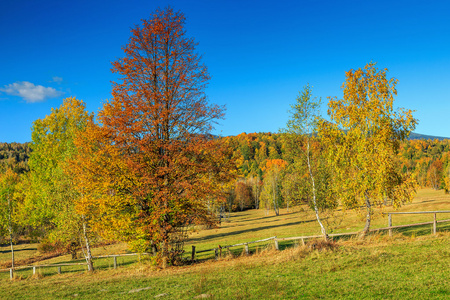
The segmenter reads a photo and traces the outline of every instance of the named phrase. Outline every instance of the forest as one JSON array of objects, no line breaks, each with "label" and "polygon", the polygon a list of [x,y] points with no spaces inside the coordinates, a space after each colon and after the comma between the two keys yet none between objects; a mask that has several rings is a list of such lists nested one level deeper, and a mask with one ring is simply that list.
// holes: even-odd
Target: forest
[{"label": "forest", "polygon": [[29,171],[28,162],[29,157],[31,152],[30,144],[28,143],[21,144],[21,143],[0,143],[0,172],[4,174],[7,169],[13,170],[16,174],[21,174]]},{"label": "forest", "polygon": [[[286,161],[288,165],[293,162],[289,160],[290,155],[286,140],[282,133],[243,133],[237,136],[224,137],[223,141],[233,149],[233,157],[236,162],[236,166],[239,171],[239,176],[236,182],[231,204],[233,211],[254,208],[264,208],[271,205],[266,195],[262,192],[267,184],[265,167],[268,162],[280,159]],[[410,174],[416,180],[418,188],[430,187],[437,190],[442,188],[448,193],[449,189],[450,163],[449,140],[413,139],[408,139],[401,142],[395,158],[396,168],[403,174]],[[278,192],[278,206],[285,207],[298,203],[298,198],[288,192],[287,181],[294,175],[287,167],[282,170],[277,186]],[[304,176],[304,174],[294,174],[298,176]]]},{"label": "forest", "polygon": [[[285,142],[281,133],[243,133],[237,136],[220,137],[218,142],[227,144],[232,152],[232,158],[235,162],[237,174],[230,196],[228,206],[222,208],[223,210],[240,211],[247,209],[263,208],[270,207],[270,203],[264,202],[267,198],[261,203],[261,193],[265,184],[263,170],[267,162],[274,159],[281,159],[288,161]],[[419,188],[444,189],[447,194],[450,188],[449,183],[450,170],[449,155],[449,140],[415,138],[402,141],[397,156],[397,168],[404,174],[411,173],[416,180]],[[18,143],[0,143],[0,155],[1,173],[5,173],[8,168],[19,174],[29,172],[28,160],[31,150],[29,143],[22,144]],[[296,199],[285,190],[283,183],[290,175],[284,170],[278,185],[279,192],[278,205],[284,208],[296,203]]]},{"label": "forest", "polygon": [[369,232],[374,206],[390,206],[396,208],[411,201],[417,187],[450,190],[449,140],[407,140],[417,123],[412,110],[394,110],[397,80],[389,77],[387,69],[378,69],[374,62],[347,72],[342,86],[343,98],[328,98],[328,116],[320,116],[321,98],[315,97],[309,85],[304,86],[292,103],[285,128],[278,133],[243,133],[237,136],[216,137],[211,134],[216,124],[225,117],[225,108],[208,102],[205,91],[210,75],[199,54],[195,52],[196,42],[186,36],[184,15],[169,8],[154,13],[152,17],[133,29],[128,44],[123,47],[124,56],[112,62],[112,71],[119,79],[112,83],[112,99],[105,101],[98,113],[88,112],[84,101],[71,97],[65,98],[60,108],[53,108],[49,115],[33,123],[31,144],[0,144],[0,236],[12,246],[21,237],[28,237],[50,248],[69,249],[75,247],[83,248],[89,271],[93,271],[91,247],[99,241],[125,241],[132,251],[155,253],[155,264],[163,268],[183,263],[184,243],[188,237],[185,230],[199,225],[213,228],[232,211],[259,209],[278,215],[281,209],[306,203],[314,213],[324,239],[328,240],[328,230],[321,217],[324,212],[337,209],[362,209],[365,213],[365,225],[362,236]]}]

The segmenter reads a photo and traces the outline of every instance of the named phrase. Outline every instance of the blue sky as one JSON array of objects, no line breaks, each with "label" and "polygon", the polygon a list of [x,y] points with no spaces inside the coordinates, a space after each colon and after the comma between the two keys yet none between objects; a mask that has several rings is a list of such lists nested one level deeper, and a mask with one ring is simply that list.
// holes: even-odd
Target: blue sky
[{"label": "blue sky", "polygon": [[450,111],[450,1],[321,1],[317,0],[279,1],[207,1],[160,1],[156,0],[98,1],[93,0],[57,1],[14,0],[0,2],[0,142],[31,142],[31,127],[33,121],[50,113],[52,107],[59,107],[65,97],[74,96],[86,102],[88,110],[95,113],[101,108],[103,102],[111,97],[111,82],[116,76],[110,72],[112,62],[123,55],[121,48],[126,44],[130,35],[130,28],[148,18],[155,9],[169,5],[185,14],[187,33],[199,43],[197,50],[201,54],[212,78],[206,92],[211,102],[227,106],[226,118],[216,128],[216,134],[235,135],[244,132],[275,132],[286,125],[289,106],[307,83],[313,86],[313,94],[322,98],[324,115],[328,96],[342,97],[341,86],[349,69],[362,67],[371,61],[378,62],[378,68],[389,68],[389,76],[399,80],[395,106],[416,110],[414,116],[420,120],[415,132],[425,134],[450,137],[449,115]]}]

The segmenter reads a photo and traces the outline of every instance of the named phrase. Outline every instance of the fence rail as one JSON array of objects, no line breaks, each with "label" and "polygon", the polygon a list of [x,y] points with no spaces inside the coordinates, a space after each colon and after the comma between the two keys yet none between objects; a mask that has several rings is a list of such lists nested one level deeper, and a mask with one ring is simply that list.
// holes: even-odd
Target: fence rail
[{"label": "fence rail", "polygon": [[[388,214],[388,227],[379,228],[371,229],[370,232],[375,232],[385,230],[389,230],[389,236],[392,236],[392,231],[393,229],[409,227],[433,224],[433,234],[436,234],[437,223],[450,222],[450,219],[442,220],[436,220],[436,214],[441,213],[450,213],[450,211],[425,211],[423,212],[394,212],[382,213],[384,214]],[[253,243],[257,243],[272,240],[274,240],[275,246],[277,250],[279,249],[278,245],[278,241],[301,240],[303,245],[305,245],[305,240],[310,239],[318,238],[322,238],[324,235],[313,235],[311,236],[306,236],[290,237],[282,238],[272,237],[260,240],[253,241],[240,243],[238,244],[222,246],[219,245],[218,247],[204,250],[196,251],[196,247],[192,245],[192,253],[191,260],[194,261],[196,254],[205,252],[214,251],[216,260],[221,254],[222,249],[245,245],[245,252],[247,255],[249,254],[248,245]],[[418,223],[402,225],[392,226],[392,214],[434,214],[434,221]],[[346,233],[328,234],[328,237],[334,237],[356,235],[360,234],[362,232],[350,232]]]},{"label": "fence rail", "polygon": [[[437,228],[437,223],[450,221],[450,220],[442,220],[438,221],[437,218],[437,214],[440,213],[450,213],[450,211],[446,210],[447,211],[432,211],[412,212],[392,212],[382,213],[388,215],[388,227],[385,228],[390,231],[389,232],[389,236],[392,236],[392,229],[397,228],[425,225],[429,224],[433,224],[433,234],[436,234]],[[432,222],[428,222],[412,224],[403,225],[399,225],[400,227],[396,226],[392,226],[392,215],[394,215],[395,214],[434,214],[434,219]]]},{"label": "fence rail", "polygon": [[[62,271],[61,267],[64,266],[69,266],[86,265],[87,267],[87,262],[82,262],[80,263],[64,263],[36,265],[22,266],[14,267],[14,269],[10,268],[4,269],[0,269],[0,272],[5,272],[9,271],[10,273],[10,279],[13,279],[14,275],[14,271],[26,269],[33,269],[33,275],[37,274],[36,273],[36,268],[41,268],[56,267],[59,275]],[[151,253],[127,253],[125,254],[104,255],[102,256],[92,256],[92,259],[109,258],[113,258],[113,263],[114,269],[117,269],[117,257],[133,256],[148,255]],[[85,258],[80,258],[82,259],[77,259],[80,260],[85,260]]]},{"label": "fence rail", "polygon": [[383,212],[382,214],[400,214],[424,214],[435,213],[433,214],[442,213],[450,213],[450,210],[446,211],[430,211],[414,212],[386,212],[388,213]]},{"label": "fence rail", "polygon": [[[388,215],[388,227],[371,229],[370,232],[375,232],[384,230],[388,230],[391,237],[393,229],[417,226],[433,224],[433,234],[436,234],[437,223],[450,222],[450,219],[441,220],[437,220],[436,215],[439,213],[450,213],[450,211],[426,211],[422,212],[392,212],[382,213]],[[244,246],[245,254],[249,255],[249,244],[259,243],[273,240],[276,251],[279,250],[278,240],[279,241],[301,240],[303,245],[305,245],[305,240],[324,237],[321,235],[312,235],[310,236],[303,236],[279,238],[275,236],[263,239],[235,244],[231,245],[219,246],[215,248],[208,249],[197,251],[194,245],[192,247],[191,260],[195,262],[195,254],[214,251],[216,260],[222,255],[222,249],[229,249],[233,247]],[[434,214],[434,219],[433,221],[418,223],[392,226],[392,214]],[[86,261],[81,263],[71,263],[49,264],[42,265],[20,266],[14,268],[0,269],[0,272],[4,272],[9,271],[11,280],[13,278],[15,270],[28,269],[33,268],[33,276],[36,272],[36,268],[51,267],[58,267],[58,274],[61,274],[61,266],[87,265]],[[113,258],[114,268],[115,270],[117,267],[117,257],[129,256],[144,255],[150,255],[150,253],[127,253],[125,254],[118,254],[98,256],[93,256],[92,259],[109,258]],[[350,232],[346,233],[328,234],[329,237],[334,237],[354,235],[360,234],[362,232]]]}]

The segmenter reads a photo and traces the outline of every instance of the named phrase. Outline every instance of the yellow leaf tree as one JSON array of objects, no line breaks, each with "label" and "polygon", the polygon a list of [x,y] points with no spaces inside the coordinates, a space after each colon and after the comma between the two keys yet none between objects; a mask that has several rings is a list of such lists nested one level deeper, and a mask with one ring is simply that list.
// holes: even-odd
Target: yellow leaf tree
[{"label": "yellow leaf tree", "polygon": [[86,247],[85,254],[89,269],[93,270],[92,260],[88,235],[87,221],[84,215],[76,213],[75,206],[82,196],[75,188],[73,173],[67,171],[67,164],[77,151],[74,144],[74,140],[78,132],[84,129],[88,121],[92,121],[94,115],[87,113],[84,102],[71,97],[63,100],[63,104],[59,108],[53,109],[51,113],[44,118],[36,120],[33,124],[31,146],[33,150],[29,161],[30,171],[27,175],[25,196],[21,208],[22,222],[26,225],[45,228],[48,238],[68,243],[80,241],[81,247],[84,243]]},{"label": "yellow leaf tree", "polygon": [[287,162],[281,159],[268,159],[262,169],[265,173],[264,178],[264,184],[262,193],[262,197],[265,201],[266,213],[270,205],[270,199],[272,200],[274,211],[277,216],[279,215],[279,199],[281,195],[280,192],[280,186],[281,171],[286,168]]},{"label": "yellow leaf tree", "polygon": [[372,213],[372,204],[383,204],[382,199],[386,197],[391,199],[395,208],[405,202],[411,201],[414,193],[414,182],[409,176],[398,171],[395,164],[395,156],[399,148],[400,141],[406,139],[417,123],[410,110],[401,109],[397,111],[393,108],[394,98],[397,94],[396,85],[398,79],[387,77],[387,69],[379,70],[374,63],[369,63],[363,68],[346,72],[346,80],[342,86],[344,94],[343,99],[329,98],[328,111],[331,122],[322,121],[319,132],[330,162],[334,168],[334,177],[337,194],[345,207],[356,208],[362,205],[366,207],[366,223],[362,233],[363,237],[369,232]]},{"label": "yellow leaf tree", "polygon": [[15,223],[15,217],[17,209],[17,200],[15,196],[16,189],[19,182],[19,176],[10,169],[7,169],[4,174],[0,173],[0,236],[2,236],[7,232],[9,233],[9,237],[11,250],[11,268],[14,269],[14,257],[13,238]]}]

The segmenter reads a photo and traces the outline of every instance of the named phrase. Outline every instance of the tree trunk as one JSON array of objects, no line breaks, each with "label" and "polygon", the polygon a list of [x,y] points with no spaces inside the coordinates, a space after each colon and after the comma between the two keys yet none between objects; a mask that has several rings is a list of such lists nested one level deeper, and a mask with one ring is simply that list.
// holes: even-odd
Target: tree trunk
[{"label": "tree trunk", "polygon": [[279,216],[279,211],[276,198],[277,195],[276,190],[276,181],[278,180],[274,179],[273,179],[272,183],[273,187],[273,197],[274,209],[276,216]]},{"label": "tree trunk", "polygon": [[310,147],[309,138],[307,138],[307,159],[308,169],[311,181],[312,186],[313,202],[316,218],[320,226],[323,237],[326,242],[328,240],[328,236],[325,228],[321,221],[319,214],[316,197],[316,192],[314,176],[313,176],[311,164],[310,159]]},{"label": "tree trunk", "polygon": [[372,210],[370,201],[366,190],[365,197],[365,202],[367,211],[366,218],[366,223],[364,228],[362,232],[360,237],[363,238],[368,234],[370,230],[371,216]]},{"label": "tree trunk", "polygon": [[10,237],[11,255],[11,269],[14,269],[15,261],[14,257],[13,238],[12,219],[12,213],[11,202],[9,194],[8,195],[8,226]]},{"label": "tree trunk", "polygon": [[253,181],[254,186],[255,200],[255,209],[259,209],[260,200],[259,195],[260,197],[260,181],[259,177],[255,177],[257,178]]},{"label": "tree trunk", "polygon": [[255,179],[256,184],[255,182],[255,208],[258,209],[259,209],[259,205],[258,192],[258,183]]},{"label": "tree trunk", "polygon": [[168,241],[165,239],[163,239],[162,244],[162,250],[161,252],[162,256],[161,266],[164,270],[168,265],[168,258],[169,260],[168,254],[169,256]]},{"label": "tree trunk", "polygon": [[82,216],[83,222],[83,235],[86,246],[86,251],[85,256],[89,272],[93,272],[94,270],[93,264],[91,251],[90,247],[90,243],[88,238],[86,225],[85,218],[86,217]]}]

